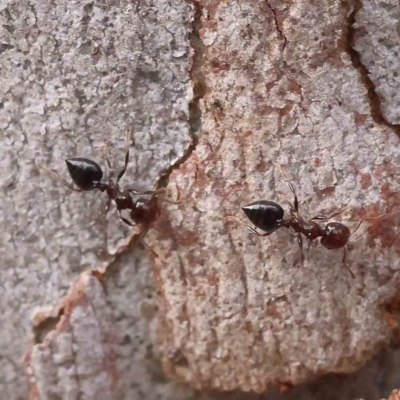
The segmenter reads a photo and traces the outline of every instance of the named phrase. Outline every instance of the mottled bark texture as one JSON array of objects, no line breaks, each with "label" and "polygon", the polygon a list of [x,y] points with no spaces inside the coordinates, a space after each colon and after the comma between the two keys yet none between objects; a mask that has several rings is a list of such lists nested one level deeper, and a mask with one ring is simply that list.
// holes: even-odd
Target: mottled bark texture
[{"label": "mottled bark texture", "polygon": [[[288,387],[330,372],[353,372],[391,341],[395,319],[400,243],[398,238],[399,166],[397,87],[399,4],[394,1],[292,1],[264,0],[192,1],[175,0],[103,1],[21,0],[0,3],[0,122],[1,134],[0,223],[4,228],[0,240],[2,276],[1,293],[0,392],[3,399],[49,399],[166,399],[220,399],[221,395],[200,393],[166,380],[157,361],[161,359],[168,376],[200,389],[263,391],[273,385]],[[137,248],[136,236],[117,220],[115,211],[103,217],[104,199],[98,193],[74,194],[35,167],[38,162],[65,173],[64,158],[80,155],[101,161],[102,140],[108,140],[111,159],[116,168],[123,164],[125,128],[132,128],[131,163],[122,185],[148,189],[174,165],[181,164],[163,184],[182,196],[182,204],[163,206],[163,214],[146,240],[158,255],[158,259]],[[348,263],[358,278],[353,282],[341,264],[342,253],[313,247],[302,266],[295,238],[283,229],[267,239],[259,239],[225,216],[236,215],[244,220],[239,207],[258,198],[282,202],[293,199],[278,169],[281,163],[298,191],[304,217],[349,207],[338,219],[353,227],[360,218],[393,212],[393,217],[363,224],[348,249]],[[351,378],[330,375],[282,396],[274,389],[262,399],[343,399],[388,397],[391,389],[399,387],[399,354],[384,353]],[[227,399],[261,399],[236,392],[222,396]],[[155,272],[158,308],[154,298],[152,267]],[[192,141],[193,134],[200,134],[199,142]],[[30,387],[21,367],[24,363]]]},{"label": "mottled bark texture", "polygon": [[[399,138],[390,121],[379,123],[370,109],[377,106],[369,96],[366,80],[372,85],[372,77],[363,76],[362,59],[369,59],[372,48],[362,46],[368,39],[368,29],[361,30],[368,8],[354,20],[361,3],[334,1],[264,1],[203,1],[198,4],[202,11],[203,71],[207,90],[202,100],[202,136],[192,156],[170,178],[170,188],[178,187],[189,195],[181,205],[168,207],[152,233],[154,250],[161,255],[155,260],[157,285],[160,296],[159,333],[163,364],[168,375],[200,389],[263,391],[273,385],[298,384],[328,372],[350,373],[360,367],[390,341],[395,323],[390,306],[398,289],[398,277],[400,244],[398,236],[400,155]],[[357,277],[354,282],[342,265],[342,251],[329,251],[321,247],[310,249],[302,266],[295,236],[282,229],[266,239],[258,238],[227,216],[235,214],[245,222],[240,206],[258,199],[270,199],[282,203],[293,198],[278,168],[281,163],[299,193],[301,211],[306,218],[318,214],[329,214],[348,205],[348,209],[336,218],[354,228],[360,219],[393,212],[391,218],[365,223],[350,241],[347,262]],[[382,84],[381,95],[392,101]],[[362,57],[352,48],[354,39]]]},{"label": "mottled bark texture", "polygon": [[[125,128],[132,128],[131,163],[121,185],[150,190],[161,174],[183,156],[191,142],[188,101],[192,98],[189,71],[191,49],[186,36],[191,24],[191,6],[179,0],[158,1],[70,1],[23,0],[15,2],[1,2],[0,7],[0,84],[1,102],[0,113],[1,143],[0,147],[1,177],[0,221],[4,231],[0,238],[2,278],[0,311],[2,332],[0,343],[1,397],[5,399],[26,398],[27,387],[22,368],[22,358],[32,339],[30,317],[36,308],[55,306],[83,271],[107,265],[131,231],[117,219],[114,209],[104,218],[105,199],[97,193],[73,193],[36,167],[36,162],[57,170],[67,177],[64,159],[79,156],[88,157],[104,164],[102,157],[103,140],[109,141],[110,158],[116,169],[122,167],[125,149]],[[88,329],[88,337],[95,335]]]}]

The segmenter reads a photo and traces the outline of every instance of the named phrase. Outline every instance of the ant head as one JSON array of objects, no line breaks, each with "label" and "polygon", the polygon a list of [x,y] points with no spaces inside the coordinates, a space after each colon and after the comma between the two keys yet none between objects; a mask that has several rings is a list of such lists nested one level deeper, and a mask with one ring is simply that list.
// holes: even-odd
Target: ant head
[{"label": "ant head", "polygon": [[103,174],[101,167],[95,162],[91,160],[83,158],[74,158],[66,160],[67,167],[70,175],[74,183],[82,190],[87,191],[92,190],[96,188],[96,183],[101,181]]},{"label": "ant head", "polygon": [[242,207],[242,209],[250,221],[258,228],[264,231],[269,232],[274,230],[282,226],[284,214],[284,211],[280,205],[274,202],[270,201],[258,201]]},{"label": "ant head", "polygon": [[325,233],[321,239],[321,245],[328,249],[338,249],[344,247],[347,243],[350,237],[350,230],[344,225],[340,223],[335,222],[331,222],[326,225],[324,231],[325,229]]}]

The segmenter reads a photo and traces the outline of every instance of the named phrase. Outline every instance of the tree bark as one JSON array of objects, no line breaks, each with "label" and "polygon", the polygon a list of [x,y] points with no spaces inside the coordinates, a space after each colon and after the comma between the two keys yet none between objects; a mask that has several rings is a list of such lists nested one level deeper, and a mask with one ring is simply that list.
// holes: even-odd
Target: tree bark
[{"label": "tree bark", "polygon": [[[203,14],[200,37],[204,44],[202,68],[207,89],[202,101],[202,135],[193,154],[170,178],[170,188],[177,187],[189,194],[179,206],[168,206],[154,229],[152,246],[161,256],[155,259],[157,284],[161,300],[159,337],[164,367],[169,375],[200,389],[235,390],[264,392],[271,386],[303,383],[328,372],[345,373],[355,371],[391,340],[396,323],[391,306],[398,290],[399,246],[397,231],[399,224],[399,163],[398,129],[384,116],[394,114],[385,109],[390,94],[383,82],[375,94],[374,75],[369,76],[362,60],[371,60],[374,40],[368,36],[371,3],[358,15],[362,3],[333,1],[307,2],[270,1],[226,2],[204,1],[198,4]],[[301,213],[306,219],[319,214],[328,215],[347,206],[347,210],[335,218],[354,230],[358,221],[384,214],[391,216],[366,222],[349,241],[346,262],[356,276],[354,282],[343,266],[343,252],[318,246],[307,251],[303,266],[295,237],[283,228],[267,238],[258,238],[228,216],[233,216],[248,224],[240,207],[256,200],[294,201],[286,181],[279,170],[281,164],[298,193]]]},{"label": "tree bark", "polygon": [[[6,399],[71,399],[218,399],[222,397],[207,390],[264,392],[273,385],[281,389],[299,385],[286,395],[273,390],[262,399],[351,399],[389,396],[390,390],[400,387],[398,353],[383,352],[356,374],[344,378],[329,373],[353,373],[393,340],[397,308],[399,256],[399,130],[398,125],[399,4],[394,1],[279,1],[275,0],[90,2],[22,1],[0,5],[1,129],[0,222],[5,229],[0,239],[2,273],[0,391]],[[142,250],[136,236],[119,221],[115,212],[103,216],[104,198],[94,193],[75,194],[37,169],[37,162],[62,172],[65,158],[80,156],[102,161],[103,141],[107,140],[114,169],[121,168],[125,152],[124,129],[132,128],[131,161],[121,186],[149,190],[157,183],[168,186],[171,197],[181,195],[180,205],[163,204],[161,216],[145,240],[157,255]],[[342,252],[318,247],[306,252],[303,266],[295,237],[282,228],[268,238],[255,237],[229,215],[247,223],[240,206],[264,198],[284,205],[293,198],[279,169],[280,163],[297,191],[304,219],[349,207],[335,219],[354,229],[359,220],[384,214],[391,217],[365,222],[349,242],[347,263],[357,277],[353,281],[342,264]],[[226,393],[223,398],[260,399],[256,394]],[[303,384],[327,373],[315,383]]]}]

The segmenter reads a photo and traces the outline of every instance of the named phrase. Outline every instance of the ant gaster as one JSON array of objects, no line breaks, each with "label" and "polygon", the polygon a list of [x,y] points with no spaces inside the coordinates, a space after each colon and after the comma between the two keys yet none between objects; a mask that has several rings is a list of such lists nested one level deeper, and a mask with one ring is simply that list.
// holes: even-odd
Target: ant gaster
[{"label": "ant gaster", "polygon": [[[111,202],[114,201],[116,205],[119,218],[126,224],[132,227],[139,224],[142,228],[141,237],[145,236],[151,225],[159,216],[160,210],[157,198],[165,194],[165,188],[158,189],[154,191],[150,191],[140,192],[134,189],[121,190],[119,186],[119,182],[124,175],[129,161],[129,148],[130,130],[126,130],[127,147],[125,157],[124,167],[118,173],[116,181],[114,182],[114,173],[106,151],[105,152],[105,159],[108,172],[108,183],[102,182],[103,172],[100,166],[95,162],[89,159],[83,158],[73,158],[65,160],[67,165],[68,170],[73,182],[77,188],[70,184],[60,177],[58,173],[39,165],[39,167],[48,171],[58,180],[70,189],[77,192],[90,191],[96,189],[107,194],[106,214],[108,212]],[[130,210],[130,221],[121,214],[122,210]],[[151,197],[140,197],[135,201],[131,196],[131,194],[142,196],[146,195]],[[175,204],[178,203],[163,198],[164,201]]]},{"label": "ant gaster", "polygon": [[[344,211],[343,209],[328,216],[318,215],[312,218],[308,221],[304,220],[299,213],[299,207],[296,192],[292,184],[287,178],[281,166],[281,171],[288,183],[290,189],[294,196],[294,202],[291,206],[289,218],[284,219],[284,210],[280,205],[274,202],[263,200],[254,202],[243,207],[242,208],[247,217],[255,226],[255,228],[245,225],[248,230],[254,234],[261,237],[265,237],[270,235],[278,229],[284,227],[291,230],[297,234],[298,243],[301,251],[302,261],[304,260],[303,251],[303,242],[302,235],[304,235],[309,245],[314,247],[317,246],[316,239],[320,238],[321,245],[328,249],[344,249],[343,260],[343,264],[349,271],[353,279],[356,277],[346,264],[346,250],[345,246],[348,242],[351,235],[355,233],[363,221],[360,221],[353,233],[343,224],[336,222],[332,222],[328,223],[323,227],[316,222],[318,220],[328,220],[338,215]],[[260,233],[255,229],[258,228],[266,233]]]}]

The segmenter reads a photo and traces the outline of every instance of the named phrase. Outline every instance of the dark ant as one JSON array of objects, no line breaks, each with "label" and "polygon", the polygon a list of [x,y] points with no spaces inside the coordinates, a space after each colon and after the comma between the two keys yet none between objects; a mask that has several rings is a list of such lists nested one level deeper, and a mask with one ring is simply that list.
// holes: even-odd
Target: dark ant
[{"label": "dark ant", "polygon": [[[300,249],[303,263],[304,259],[302,234],[308,242],[308,248],[317,246],[316,239],[320,238],[321,245],[330,250],[343,248],[344,252],[342,261],[354,280],[355,275],[346,264],[346,246],[350,237],[356,232],[363,221],[360,221],[355,230],[351,233],[347,226],[337,222],[332,222],[328,223],[323,227],[316,222],[316,220],[328,220],[338,215],[344,211],[343,209],[328,216],[318,215],[306,221],[300,216],[298,200],[295,189],[286,176],[281,166],[281,171],[287,182],[290,189],[294,196],[294,202],[290,209],[290,215],[288,219],[284,219],[284,210],[280,205],[272,201],[263,200],[254,202],[241,208],[248,218],[255,226],[254,228],[247,225],[243,225],[252,233],[260,237],[265,237],[270,235],[280,228],[283,227],[290,229],[297,234],[297,238]],[[267,233],[259,233],[256,228],[257,228]]]},{"label": "dark ant", "polygon": [[[70,175],[77,188],[62,179],[56,171],[50,170],[40,165],[39,167],[51,173],[53,177],[70,189],[76,192],[90,191],[96,189],[106,193],[108,199],[105,211],[107,214],[112,200],[115,202],[119,218],[126,224],[132,227],[138,225],[142,227],[140,237],[143,239],[153,223],[160,215],[160,209],[157,201],[158,197],[162,197],[164,201],[174,204],[179,203],[168,200],[163,197],[167,189],[163,188],[152,191],[141,192],[134,189],[121,190],[119,186],[119,182],[124,175],[129,161],[129,150],[130,130],[126,130],[126,135],[127,145],[124,166],[117,175],[116,183],[113,179],[114,173],[106,150],[104,155],[108,172],[108,183],[101,182],[103,176],[103,172],[100,166],[95,162],[89,159],[83,158],[73,158],[65,160]],[[130,210],[130,221],[121,214],[121,210]],[[142,196],[150,194],[150,198],[140,197],[135,201],[132,199],[131,194]]]}]

